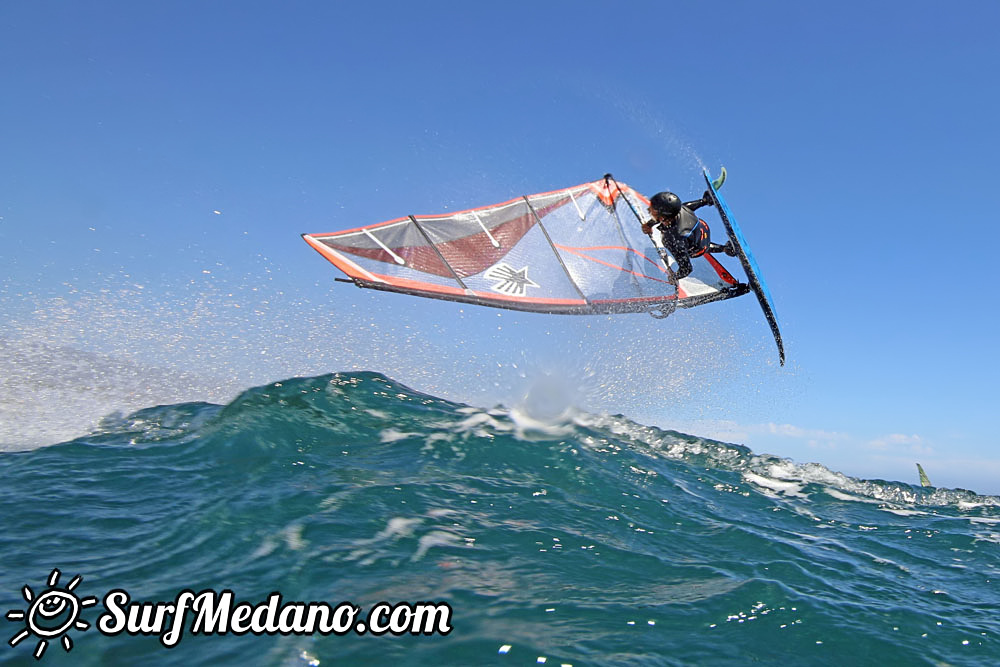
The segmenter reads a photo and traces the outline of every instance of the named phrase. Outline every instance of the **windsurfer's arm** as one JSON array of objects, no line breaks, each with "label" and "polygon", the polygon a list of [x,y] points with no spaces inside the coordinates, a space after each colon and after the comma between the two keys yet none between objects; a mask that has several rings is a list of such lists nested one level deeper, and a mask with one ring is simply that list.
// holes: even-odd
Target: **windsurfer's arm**
[{"label": "windsurfer's arm", "polygon": [[679,279],[687,277],[692,271],[692,266],[690,258],[685,251],[674,255],[674,258],[678,265],[678,269],[675,273],[676,278]]},{"label": "windsurfer's arm", "polygon": [[688,202],[684,203],[684,206],[692,210],[692,211],[707,205],[712,205],[712,200],[709,192],[707,190],[701,199]]},{"label": "windsurfer's arm", "polygon": [[678,279],[688,276],[692,271],[692,266],[690,257],[685,243],[683,239],[679,238],[673,228],[668,226],[666,227],[662,236],[662,241],[664,246],[677,263],[678,269],[673,275]]}]

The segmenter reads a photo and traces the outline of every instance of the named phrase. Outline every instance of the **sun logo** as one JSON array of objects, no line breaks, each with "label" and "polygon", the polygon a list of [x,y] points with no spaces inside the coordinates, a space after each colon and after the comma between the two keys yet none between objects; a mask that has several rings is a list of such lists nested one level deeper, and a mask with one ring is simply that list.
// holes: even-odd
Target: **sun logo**
[{"label": "sun logo", "polygon": [[78,575],[69,582],[64,589],[58,587],[60,575],[59,569],[53,569],[48,579],[48,590],[36,596],[29,586],[25,585],[22,590],[23,597],[29,605],[27,611],[11,610],[7,612],[6,619],[13,621],[26,621],[25,627],[8,641],[11,648],[32,635],[39,639],[34,654],[35,660],[40,660],[48,646],[48,641],[60,638],[65,651],[69,652],[74,645],[67,633],[72,629],[83,631],[90,627],[89,623],[78,618],[82,609],[97,604],[97,598],[93,596],[81,599],[73,592],[82,580],[82,576]]}]

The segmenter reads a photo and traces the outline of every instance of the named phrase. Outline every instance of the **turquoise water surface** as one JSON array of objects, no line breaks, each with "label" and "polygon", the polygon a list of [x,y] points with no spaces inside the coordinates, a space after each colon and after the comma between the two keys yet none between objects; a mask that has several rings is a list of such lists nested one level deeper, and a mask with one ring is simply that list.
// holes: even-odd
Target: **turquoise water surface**
[{"label": "turquoise water surface", "polygon": [[[482,409],[423,395],[373,372],[295,379],[248,390],[226,406],[198,403],[155,407],[106,422],[92,435],[45,448],[0,454],[0,558],[0,600],[5,632],[0,661],[25,664],[496,665],[915,664],[990,665],[1000,661],[1000,499],[962,491],[854,479],[816,465],[757,455],[743,447],[644,426],[622,417],[575,414],[540,424],[506,408]],[[174,603],[182,591],[232,591],[234,599],[259,606],[277,591],[285,602],[351,603],[366,611],[379,603],[448,603],[451,629],[448,634],[193,634],[191,615],[178,644],[166,649],[159,633],[108,636],[98,628],[108,591],[125,590],[134,603]],[[30,604],[47,591],[89,602],[74,617],[85,624],[45,637],[27,623],[52,632],[73,609],[45,623]],[[42,640],[47,644],[39,663],[31,657]]]}]

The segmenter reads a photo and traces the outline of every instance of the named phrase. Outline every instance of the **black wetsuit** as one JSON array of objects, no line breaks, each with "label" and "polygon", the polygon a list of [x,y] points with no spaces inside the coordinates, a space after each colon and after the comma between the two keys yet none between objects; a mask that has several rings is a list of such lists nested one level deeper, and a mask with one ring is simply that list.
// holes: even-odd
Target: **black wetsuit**
[{"label": "black wetsuit", "polygon": [[711,245],[709,225],[695,215],[693,211],[705,205],[711,205],[710,199],[705,197],[701,199],[684,203],[681,210],[673,220],[659,223],[661,231],[661,239],[664,246],[678,263],[677,279],[684,278],[692,272],[691,258],[699,257],[709,251]]}]

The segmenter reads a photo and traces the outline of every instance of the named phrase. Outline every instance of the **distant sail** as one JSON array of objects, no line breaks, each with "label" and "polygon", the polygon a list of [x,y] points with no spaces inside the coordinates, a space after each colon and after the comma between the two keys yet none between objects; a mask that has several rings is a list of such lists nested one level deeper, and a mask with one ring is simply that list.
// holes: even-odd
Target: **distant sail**
[{"label": "distant sail", "polygon": [[916,463],[919,475],[920,482],[921,486],[928,487],[933,486],[922,468],[921,464]]},{"label": "distant sail", "polygon": [[642,233],[638,211],[648,208],[647,198],[609,176],[596,181],[456,213],[407,217],[341,232],[302,235],[305,241],[361,287],[502,308],[545,313],[584,314],[669,311],[676,307],[685,308],[747,294],[748,286],[739,282],[709,253],[693,260],[693,272],[674,286],[673,277],[650,238]]}]

